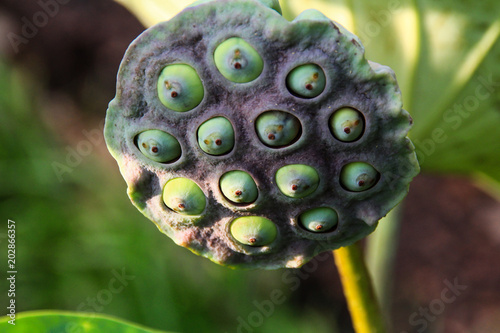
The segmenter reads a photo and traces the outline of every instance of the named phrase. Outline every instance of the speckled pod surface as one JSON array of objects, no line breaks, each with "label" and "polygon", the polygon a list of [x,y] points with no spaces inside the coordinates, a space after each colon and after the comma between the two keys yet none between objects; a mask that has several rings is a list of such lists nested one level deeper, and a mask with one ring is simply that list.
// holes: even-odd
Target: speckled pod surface
[{"label": "speckled pod surface", "polygon": [[[392,69],[365,60],[363,48],[358,38],[336,23],[313,11],[300,16],[290,23],[276,11],[255,0],[216,0],[186,8],[170,21],[159,24],[145,31],[128,48],[119,70],[116,97],[110,103],[106,118],[105,135],[107,145],[128,185],[128,194],[134,205],[162,231],[180,245],[219,264],[233,267],[260,268],[300,267],[318,253],[348,245],[372,232],[378,223],[407,193],[409,183],[419,170],[412,143],[407,137],[412,121],[408,113],[402,109],[401,95]],[[203,85],[203,96],[200,103],[190,110],[178,112],[168,108],[159,100],[159,91],[163,84],[170,90],[169,82],[158,81],[164,67],[172,64],[187,64],[195,70]],[[239,37],[252,46],[263,59],[262,72],[250,82],[239,83],[228,80],[218,69],[214,61],[214,52],[221,43],[233,37]],[[299,136],[287,146],[272,147],[262,142],[257,133],[255,123],[259,115],[269,111],[283,111],[295,116],[300,122]],[[162,191],[169,180],[182,177],[194,181],[205,195],[205,209],[198,215],[180,214],[165,204]],[[197,133],[201,124],[214,117],[224,117],[232,124],[234,131],[234,145],[230,151],[221,155],[210,155],[200,148]],[[303,197],[291,197],[284,194],[276,184],[276,172],[286,165],[307,165],[317,171],[319,183],[313,192]],[[181,157],[167,163],[156,162],[144,155],[138,147],[137,136],[147,130],[160,130],[177,138],[181,148]],[[293,69],[305,64],[314,64],[323,70],[326,81],[324,88],[316,97],[301,97],[287,87],[287,77]],[[243,205],[229,200],[221,193],[220,180],[223,175],[232,170],[242,170],[253,178],[258,190],[257,200]],[[346,107],[358,110],[365,120],[362,135],[353,142],[343,142],[332,134],[330,122],[335,111]],[[278,233],[258,239],[251,236],[243,244],[231,234],[231,224],[235,219],[246,216],[264,218],[275,224]],[[378,173],[364,191],[349,191],[341,184],[340,175],[343,167],[352,162],[363,162],[372,166]],[[324,232],[312,232],[299,223],[299,216],[307,210],[328,206],[338,214],[338,224]],[[237,230],[242,236],[253,230]],[[290,175],[292,190],[297,187]],[[177,92],[170,96],[177,99]]]}]

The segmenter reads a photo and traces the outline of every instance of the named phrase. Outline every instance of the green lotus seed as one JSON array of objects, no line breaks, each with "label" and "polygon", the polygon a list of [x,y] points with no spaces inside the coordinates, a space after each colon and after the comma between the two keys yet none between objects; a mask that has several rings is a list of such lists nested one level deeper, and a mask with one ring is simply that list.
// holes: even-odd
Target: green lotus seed
[{"label": "green lotus seed", "polygon": [[365,121],[363,115],[358,111],[354,109],[345,107],[338,110],[334,113],[330,120],[330,129],[335,138],[341,141],[346,142],[350,142],[354,141],[358,139],[362,136],[364,128]]},{"label": "green lotus seed", "polygon": [[254,216],[246,216],[237,218],[233,221],[230,227],[230,233],[237,241],[243,244],[253,246],[264,246],[270,244],[276,239],[277,233],[277,228],[275,224],[267,218]]},{"label": "green lotus seed", "polygon": [[313,98],[321,94],[325,88],[326,84],[326,79],[322,68],[315,64],[304,64],[293,69],[288,75],[286,81],[287,87],[291,93],[299,97],[308,98]]},{"label": "green lotus seed", "polygon": [[258,190],[254,180],[249,174],[243,171],[236,170],[225,173],[220,180],[220,188],[225,197],[229,200],[235,203],[246,203],[246,204],[254,202],[257,198],[258,194]]},{"label": "green lotus seed", "polygon": [[230,121],[223,117],[216,117],[208,120],[201,125],[198,130],[198,142],[202,150],[207,153],[213,155],[222,155],[231,151],[234,145],[234,132],[233,127]]},{"label": "green lotus seed", "polygon": [[206,199],[204,193],[196,183],[189,179],[185,178],[174,178],[166,183],[163,190],[163,200],[166,206],[177,213],[184,215],[200,215],[204,210],[206,206]]},{"label": "green lotus seed", "polygon": [[221,43],[216,49],[214,53],[214,59],[216,67],[225,78],[233,82],[240,83],[245,83],[255,80],[261,73],[263,69],[263,60],[257,51],[247,42],[241,38],[237,37],[232,37]]},{"label": "green lotus seed", "polygon": [[331,230],[337,225],[338,221],[338,215],[336,211],[330,208],[326,207],[317,208],[311,209],[303,213],[299,217],[299,223],[306,229],[313,232],[326,232]]},{"label": "green lotus seed", "polygon": [[340,182],[342,186],[346,189],[350,191],[357,192],[365,191],[374,186],[380,177],[380,175],[378,171],[368,163],[360,162],[353,162],[344,166],[341,171],[340,176]]},{"label": "green lotus seed", "polygon": [[276,111],[269,111],[260,115],[255,122],[257,134],[260,140],[266,145],[272,147],[282,147],[291,144],[297,137],[301,128],[301,125],[298,119],[294,116],[286,112]]},{"label": "green lotus seed", "polygon": [[302,198],[311,194],[315,191],[319,184],[319,176],[316,170],[308,165],[298,164],[288,165],[281,168],[276,172],[276,183],[281,192],[288,197],[297,198]]},{"label": "green lotus seed", "polygon": [[189,111],[199,105],[204,96],[204,89],[201,80],[196,72],[191,66],[184,64],[175,64],[167,66],[162,70],[158,80],[157,88],[159,98],[163,105],[174,111],[181,112]]},{"label": "green lotus seed", "polygon": [[162,163],[170,162],[179,158],[181,154],[181,147],[177,139],[173,136],[165,132],[158,130],[148,130],[141,133],[137,136],[137,144],[139,149],[145,156],[154,161]]}]

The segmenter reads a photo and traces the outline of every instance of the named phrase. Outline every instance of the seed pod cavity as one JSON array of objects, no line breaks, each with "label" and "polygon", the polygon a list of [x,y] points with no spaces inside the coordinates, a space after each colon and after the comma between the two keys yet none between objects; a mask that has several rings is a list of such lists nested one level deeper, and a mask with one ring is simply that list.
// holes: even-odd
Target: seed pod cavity
[{"label": "seed pod cavity", "polygon": [[277,238],[277,227],[272,221],[264,217],[252,216],[238,217],[231,223],[230,230],[231,235],[240,243],[245,245],[258,247],[259,246],[265,246],[270,244]]},{"label": "seed pod cavity", "polygon": [[340,141],[347,142],[352,142],[358,140],[363,134],[365,125],[365,121],[363,116],[360,112],[356,110],[351,108],[346,107],[335,111],[330,120],[330,129],[335,138]]},{"label": "seed pod cavity", "polygon": [[181,147],[177,139],[173,136],[160,130],[147,130],[137,135],[136,140],[137,145],[142,154],[152,160],[161,163],[166,163],[176,161],[181,155]]},{"label": "seed pod cavity", "polygon": [[185,178],[174,178],[166,183],[163,190],[163,200],[166,206],[172,210],[182,215],[200,215],[205,210],[206,204],[206,198],[200,187],[192,180]]},{"label": "seed pod cavity", "polygon": [[191,110],[200,104],[204,96],[204,91],[203,84],[195,69],[186,64],[172,64],[164,67],[159,76],[157,87],[158,96],[162,104],[173,111],[179,112],[183,112]]},{"label": "seed pod cavity", "polygon": [[258,194],[258,190],[255,182],[253,178],[247,173],[243,171],[238,170],[234,170],[226,173],[221,177],[220,182],[220,187],[221,191],[226,198],[233,203],[240,204],[249,204],[253,202],[257,199]]},{"label": "seed pod cavity", "polygon": [[354,192],[359,192],[368,190],[376,184],[380,177],[379,173],[374,167],[367,163],[363,162],[353,162],[344,166],[341,171],[340,176],[340,182],[342,186],[346,190]]},{"label": "seed pod cavity", "polygon": [[268,111],[260,115],[256,120],[256,131],[261,142],[270,147],[277,148],[288,146],[297,140],[301,131],[301,124],[297,117],[287,112],[277,111]]},{"label": "seed pod cavity", "polygon": [[313,168],[307,165],[299,164],[295,164],[293,165],[288,165],[281,168],[276,172],[276,183],[281,192],[285,195],[292,198],[303,198],[313,193],[317,188],[319,184],[319,176],[317,171]]},{"label": "seed pod cavity", "polygon": [[303,213],[299,217],[299,222],[302,227],[309,231],[316,233],[326,232],[330,231],[337,226],[338,222],[338,215],[336,211],[330,208],[326,207],[317,208],[311,209]]},{"label": "seed pod cavity", "polygon": [[326,84],[326,78],[322,68],[315,64],[304,64],[293,69],[288,75],[286,79],[287,89],[295,96],[303,98],[313,98],[319,96],[324,91]]},{"label": "seed pod cavity", "polygon": [[232,149],[234,145],[234,130],[230,121],[223,117],[215,117],[206,121],[199,127],[197,135],[198,137],[198,143],[201,149],[206,153],[212,155],[223,155],[229,153]]},{"label": "seed pod cavity", "polygon": [[215,65],[221,74],[230,81],[237,83],[245,83],[253,81],[259,77],[263,69],[263,62],[262,58],[252,45],[243,39],[238,37],[231,37],[223,42],[215,49],[214,56]]}]

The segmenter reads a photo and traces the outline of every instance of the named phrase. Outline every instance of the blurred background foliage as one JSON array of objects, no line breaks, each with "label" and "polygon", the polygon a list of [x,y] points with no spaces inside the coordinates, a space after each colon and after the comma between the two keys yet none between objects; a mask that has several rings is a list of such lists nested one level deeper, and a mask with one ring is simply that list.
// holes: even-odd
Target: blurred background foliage
[{"label": "blurred background foliage", "polygon": [[[152,328],[183,332],[258,332],[351,332],[350,323],[332,258],[317,260],[299,270],[257,271],[237,271],[218,266],[175,245],[133,207],[126,196],[126,186],[104,144],[101,130],[107,104],[113,98],[116,73],[125,48],[145,27],[170,18],[192,1],[176,0],[118,0],[73,0],[59,7],[56,14],[26,42],[14,48],[8,34],[22,35],[23,25],[42,9],[37,2],[0,0],[0,154],[0,209],[3,221],[0,225],[0,262],[6,262],[6,227],[8,218],[17,222],[17,311],[44,309],[87,311],[114,315]],[[414,332],[421,327],[410,322],[411,315],[440,296],[444,281],[457,278],[468,286],[468,291],[427,324],[425,332],[487,332],[500,324],[499,266],[493,257],[500,249],[500,205],[493,197],[500,198],[500,66],[500,1],[403,0],[375,1],[281,0],[285,18],[291,19],[306,8],[316,8],[360,36],[368,59],[394,68],[406,105],[416,122],[411,133],[425,175],[416,178],[402,212],[401,231],[394,222],[388,232],[380,227],[377,233],[391,236],[379,257],[391,256],[396,262],[382,269],[381,276],[393,275],[393,297],[387,306],[392,313],[394,329]],[[116,273],[125,271],[131,277],[129,283],[109,300],[102,297]],[[268,305],[274,290],[283,291],[283,304]],[[1,291],[0,300],[6,305],[6,291]]]}]

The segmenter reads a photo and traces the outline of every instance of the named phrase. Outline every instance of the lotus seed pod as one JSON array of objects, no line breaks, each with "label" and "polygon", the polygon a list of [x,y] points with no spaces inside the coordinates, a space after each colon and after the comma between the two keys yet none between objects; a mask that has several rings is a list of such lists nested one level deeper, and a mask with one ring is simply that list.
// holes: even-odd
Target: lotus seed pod
[{"label": "lotus seed pod", "polygon": [[288,197],[297,198],[303,198],[313,193],[319,185],[319,175],[315,169],[307,165],[296,164],[294,165],[288,165],[281,168],[276,172],[276,183],[281,192]]},{"label": "lotus seed pod", "polygon": [[180,157],[181,153],[181,148],[177,139],[173,136],[165,132],[158,130],[148,130],[141,133],[137,136],[137,143],[140,150],[145,156],[154,161],[162,163],[172,162]]},{"label": "lotus seed pod", "polygon": [[380,176],[378,171],[374,167],[367,163],[361,162],[353,162],[344,166],[341,171],[340,178],[341,185],[347,190],[355,192],[359,192],[367,190],[374,186],[377,182]]},{"label": "lotus seed pod", "polygon": [[184,64],[173,64],[165,67],[161,72],[157,84],[158,96],[163,105],[174,111],[181,112],[189,111],[199,105],[204,96],[204,90],[202,82],[196,72],[191,66]]},{"label": "lotus seed pod", "polygon": [[247,42],[241,38],[237,37],[232,37],[221,43],[215,50],[214,57],[216,67],[225,78],[233,82],[240,83],[246,83],[255,80],[261,73],[263,69],[263,62],[262,58],[256,50]]},{"label": "lotus seed pod", "polygon": [[[169,20],[148,29],[135,39],[126,52],[117,77],[117,95],[109,105],[106,117],[105,138],[109,150],[117,161],[128,188],[128,195],[135,206],[165,234],[178,244],[219,264],[232,267],[273,269],[284,267],[299,267],[318,254],[351,244],[374,231],[379,220],[405,197],[411,180],[419,171],[414,147],[407,135],[412,123],[410,115],[402,108],[402,97],[393,71],[389,68],[366,60],[360,40],[336,22],[310,10],[289,21],[279,15],[277,0],[202,0]],[[177,159],[161,164],[138,152],[138,134],[155,128],[173,134],[183,148]],[[360,112],[364,125],[351,125],[348,138],[335,134],[335,125],[347,106]],[[314,232],[316,217],[325,207],[333,208],[338,215],[336,224],[331,228],[325,221],[320,232]],[[258,197],[239,202],[230,194],[239,191],[232,186],[242,180],[244,190],[258,184]],[[188,91],[187,106],[176,110],[164,101],[176,101]],[[164,82],[180,82],[182,90],[174,99]],[[245,171],[252,180],[243,181],[245,177],[231,180],[232,171]],[[372,170],[361,164],[350,165],[354,160],[370,163]],[[362,188],[356,178],[367,175]],[[199,90],[188,87],[194,80]],[[175,186],[179,179],[188,185]],[[179,211],[179,204],[184,204],[184,211]]]},{"label": "lotus seed pod", "polygon": [[326,80],[324,72],[317,64],[306,64],[294,68],[287,77],[286,82],[288,88],[292,94],[304,98],[313,98],[318,96],[325,90]]},{"label": "lotus seed pod", "polygon": [[203,192],[197,184],[191,180],[186,178],[176,178],[167,182],[163,190],[163,200],[166,206],[175,212],[184,215],[199,215],[205,210],[206,202],[206,198]]},{"label": "lotus seed pod", "polygon": [[277,228],[275,224],[267,218],[255,216],[246,216],[244,217],[240,217],[236,219],[231,223],[230,230],[231,235],[241,244],[252,246],[263,246],[271,244],[277,238]]},{"label": "lotus seed pod", "polygon": [[294,116],[286,112],[276,111],[262,113],[256,120],[256,129],[259,139],[266,145],[272,147],[281,147],[286,146],[292,143],[296,140],[299,134],[301,127],[299,120]]},{"label": "lotus seed pod", "polygon": [[331,231],[338,223],[338,215],[335,210],[327,207],[320,207],[311,209],[303,213],[299,217],[299,223],[306,229],[313,232],[324,232]]},{"label": "lotus seed pod", "polygon": [[358,111],[351,108],[341,108],[334,113],[330,120],[330,129],[335,138],[341,141],[346,142],[350,142],[358,140],[362,136],[365,125],[363,115]]},{"label": "lotus seed pod", "polygon": [[221,178],[220,183],[220,188],[225,197],[229,200],[234,203],[238,203],[247,204],[254,202],[257,198],[258,194],[258,190],[254,180],[247,172],[236,170],[225,173]]},{"label": "lotus seed pod", "polygon": [[232,124],[225,117],[215,117],[204,122],[198,129],[198,142],[201,149],[205,152],[212,155],[222,155],[231,151],[234,145],[234,132]]}]

